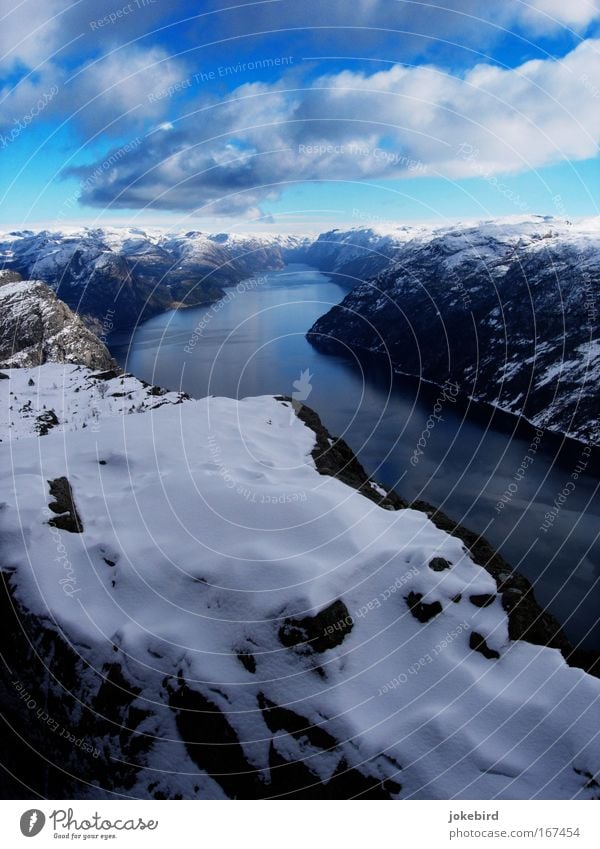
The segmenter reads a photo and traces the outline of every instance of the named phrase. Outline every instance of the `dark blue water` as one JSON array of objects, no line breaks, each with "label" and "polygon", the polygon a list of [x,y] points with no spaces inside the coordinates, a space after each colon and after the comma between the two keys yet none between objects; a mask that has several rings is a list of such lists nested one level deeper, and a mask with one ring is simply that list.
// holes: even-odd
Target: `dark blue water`
[{"label": "dark blue water", "polygon": [[[309,370],[311,387],[306,403],[315,408],[330,431],[345,438],[371,474],[407,499],[425,499],[468,527],[486,536],[511,564],[534,582],[537,599],[556,614],[571,640],[589,648],[600,648],[599,593],[600,562],[598,480],[589,468],[577,477],[553,522],[542,530],[547,512],[573,477],[578,461],[586,459],[579,446],[558,448],[558,440],[546,435],[538,445],[534,430],[515,430],[516,420],[487,408],[441,398],[440,389],[392,374],[386,363],[357,358],[351,351],[337,356],[321,354],[310,345],[304,335],[315,320],[343,298],[346,291],[319,272],[302,266],[288,266],[285,271],[266,274],[229,290],[224,300],[206,307],[167,312],[140,325],[130,336],[116,335],[109,341],[112,353],[127,370],[152,383],[186,391],[196,398],[209,394],[236,397],[265,394],[291,394],[302,371]],[[442,421],[429,419],[435,408]],[[419,440],[426,445],[418,455]]]}]

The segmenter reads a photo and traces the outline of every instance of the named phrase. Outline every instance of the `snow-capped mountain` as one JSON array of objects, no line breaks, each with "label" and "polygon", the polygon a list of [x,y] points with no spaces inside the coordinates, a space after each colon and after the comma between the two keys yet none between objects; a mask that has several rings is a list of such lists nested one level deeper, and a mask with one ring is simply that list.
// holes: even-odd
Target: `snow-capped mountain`
[{"label": "snow-capped mountain", "polygon": [[[307,335],[314,345],[327,350],[339,343],[381,354],[390,360],[396,370],[442,384],[447,380],[455,381],[466,395],[521,415],[540,426],[593,442],[598,434],[597,386],[600,375],[600,348],[597,338],[597,300],[600,283],[600,222],[596,219],[574,223],[534,216],[417,232],[394,243],[389,264],[379,273],[356,286],[341,303],[316,322]],[[356,234],[359,256],[353,273],[351,262],[344,265],[344,274],[364,275],[368,250],[363,229]],[[375,269],[382,263],[376,247],[370,268]],[[337,238],[351,245],[354,231]]]},{"label": "snow-capped mountain", "polygon": [[[0,449],[6,473],[0,484],[3,655],[0,687],[12,733],[3,747],[4,766],[27,787],[10,784],[5,795],[22,793],[63,798],[594,798],[600,745],[593,706],[600,697],[600,680],[564,662],[569,650],[553,620],[536,607],[528,585],[498,558],[480,555],[465,533],[445,533],[421,510],[407,509],[399,498],[369,481],[344,442],[333,439],[307,407],[293,413],[289,400],[272,398],[190,400],[146,386],[126,375],[96,374],[82,367],[48,363],[38,368],[10,370],[0,388],[12,409]],[[55,411],[59,424],[38,437],[31,408]],[[540,620],[548,630],[539,646],[514,637],[532,637]]]},{"label": "snow-capped mountain", "polygon": [[306,249],[305,261],[326,273],[334,275],[337,283],[352,289],[368,277],[372,277],[389,266],[403,245],[410,240],[430,233],[426,228],[413,226],[382,227],[380,224],[366,227],[356,227],[349,230],[337,229],[320,234]]},{"label": "snow-capped mountain", "polygon": [[171,234],[135,228],[92,228],[84,227],[50,231],[16,231],[0,235],[0,261],[5,269],[15,270],[25,277],[41,279],[50,285],[64,301],[81,315],[103,322],[108,314],[114,327],[130,327],[140,320],[174,306],[191,306],[213,301],[223,294],[222,287],[236,283],[258,271],[282,267],[287,252],[300,250],[306,241],[296,236],[251,236],[224,234],[211,235],[193,231],[182,234]]},{"label": "snow-capped mountain", "polygon": [[39,365],[47,361],[82,364],[95,369],[105,369],[114,367],[114,363],[106,347],[54,293],[46,284],[38,280],[20,280],[19,275],[13,272],[0,272],[0,367],[25,366]]}]

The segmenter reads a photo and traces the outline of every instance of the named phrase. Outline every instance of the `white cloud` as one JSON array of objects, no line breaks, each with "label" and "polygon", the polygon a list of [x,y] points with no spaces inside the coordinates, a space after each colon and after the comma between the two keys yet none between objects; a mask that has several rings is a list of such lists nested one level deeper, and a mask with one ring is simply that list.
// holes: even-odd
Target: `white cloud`
[{"label": "white cloud", "polygon": [[459,78],[432,66],[409,67],[397,66],[370,75],[351,71],[325,76],[303,89],[286,91],[286,78],[273,85],[255,84],[238,87],[229,103],[199,100],[193,113],[183,120],[172,120],[172,131],[152,134],[134,154],[121,160],[105,181],[94,185],[83,200],[98,205],[142,207],[240,214],[244,210],[255,215],[262,201],[277,195],[283,185],[293,181],[377,179],[439,174],[452,178],[523,171],[567,159],[582,159],[595,156],[600,138],[600,101],[592,80],[600,79],[600,41],[588,39],[561,60],[532,61],[512,70],[480,64]]},{"label": "white cloud", "polygon": [[509,21],[513,19],[523,24],[535,32],[541,33],[554,30],[562,25],[579,32],[584,30],[593,22],[600,18],[600,0],[528,0],[527,2],[504,4],[495,4],[500,8],[504,5],[512,7],[506,14]]},{"label": "white cloud", "polygon": [[159,47],[144,50],[134,46],[129,46],[80,67],[75,75],[55,63],[45,63],[38,74],[24,78],[17,86],[7,85],[0,92],[2,107],[0,125],[6,130],[29,114],[32,108],[48,91],[57,91],[43,111],[37,113],[36,120],[67,121],[91,135],[99,132],[111,135],[138,131],[145,122],[163,117],[168,108],[167,100],[151,96],[178,82],[184,74],[180,64]]},{"label": "white cloud", "polygon": [[0,68],[6,71],[18,66],[30,69],[47,60],[49,55],[68,40],[61,37],[61,14],[67,5],[63,0],[46,0],[42,3],[37,0],[22,0],[18,3],[13,0],[0,0]]}]

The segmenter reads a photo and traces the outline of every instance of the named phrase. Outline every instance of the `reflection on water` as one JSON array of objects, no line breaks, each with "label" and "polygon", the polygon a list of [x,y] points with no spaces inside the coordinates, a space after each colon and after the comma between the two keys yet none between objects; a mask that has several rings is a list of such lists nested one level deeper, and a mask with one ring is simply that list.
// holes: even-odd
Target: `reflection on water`
[{"label": "reflection on water", "polygon": [[600,625],[597,621],[599,564],[597,477],[590,473],[580,476],[549,530],[541,530],[546,515],[570,479],[581,453],[578,446],[558,450],[558,440],[546,435],[538,446],[533,429],[515,430],[516,420],[489,408],[454,402],[449,394],[440,401],[440,389],[392,374],[386,363],[348,353],[334,356],[321,354],[308,343],[304,334],[316,319],[343,298],[346,291],[319,272],[302,266],[288,266],[284,271],[270,273],[228,290],[224,300],[209,306],[165,313],[141,325],[131,336],[115,335],[110,341],[111,351],[120,363],[140,378],[173,389],[182,389],[199,398],[209,394],[236,397],[267,394],[291,394],[302,371],[309,369],[312,376],[308,404],[316,409],[331,432],[345,437],[370,473],[408,499],[425,499],[472,529],[484,534],[509,562],[535,583],[537,599],[557,615],[571,639],[600,649]]}]

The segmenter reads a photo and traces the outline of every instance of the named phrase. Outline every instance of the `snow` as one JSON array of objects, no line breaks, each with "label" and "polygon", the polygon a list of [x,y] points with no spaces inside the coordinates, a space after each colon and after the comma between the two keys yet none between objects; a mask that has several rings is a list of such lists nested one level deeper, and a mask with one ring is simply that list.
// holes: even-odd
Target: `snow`
[{"label": "snow", "polygon": [[591,340],[577,346],[574,352],[578,355],[577,359],[566,360],[553,364],[547,368],[536,384],[538,388],[558,379],[574,381],[581,384],[588,384],[596,388],[600,374],[600,340]]},{"label": "snow", "polygon": [[40,367],[3,369],[2,373],[9,379],[0,379],[0,441],[13,440],[37,436],[39,432],[39,416],[52,411],[59,421],[54,427],[59,433],[89,427],[93,430],[97,428],[101,417],[122,415],[155,409],[166,403],[179,403],[186,397],[182,393],[161,391],[160,395],[151,393],[153,389],[131,375],[124,374],[108,379],[98,379],[94,375],[99,374],[79,365],[48,363]]},{"label": "snow", "polygon": [[[259,693],[327,729],[341,743],[326,753],[281,731],[276,745],[292,759],[303,757],[325,781],[344,758],[350,766],[362,765],[402,783],[402,798],[588,798],[594,794],[575,769],[596,772],[600,758],[597,718],[600,681],[566,665],[558,651],[508,640],[507,618],[497,596],[489,607],[475,607],[469,595],[496,593],[495,580],[468,557],[461,541],[437,529],[421,511],[386,511],[334,478],[317,474],[311,455],[315,435],[273,397],[242,399],[211,398],[166,405],[143,414],[99,416],[98,427],[49,433],[34,445],[25,437],[0,444],[6,474],[0,482],[0,530],[5,540],[5,560],[15,572],[16,595],[34,614],[55,620],[89,664],[89,673],[117,660],[141,692],[138,702],[152,711],[153,748],[141,757],[143,768],[130,795],[147,795],[147,784],[160,768],[162,784],[192,797],[197,784],[203,797],[222,798],[222,790],[190,762],[166,704],[166,690],[156,692],[156,675],[173,682],[179,675],[222,707],[253,766],[266,770],[272,736],[258,707]],[[313,615],[340,598],[355,622],[340,644],[318,655],[284,647],[277,636],[285,617]],[[75,422],[84,405],[71,396],[90,378],[76,369],[46,365],[36,370],[35,387],[14,371],[7,382],[22,401],[65,396],[61,409]],[[48,480],[68,476],[84,531],[79,535],[50,528]],[[409,592],[422,593],[424,603],[440,602],[443,610],[426,623],[416,620],[405,600]],[[468,647],[473,630],[501,655],[491,661]],[[242,648],[251,650],[258,666],[252,675],[235,656]],[[445,558],[452,566],[439,573],[427,565],[433,556]],[[27,435],[28,425],[14,424],[19,436]],[[60,541],[66,556],[53,559]]]},{"label": "snow", "polygon": [[20,281],[16,281],[2,285],[1,291],[0,293],[3,300],[12,297],[27,294],[33,294],[36,288],[42,281],[28,280],[22,280]]}]

